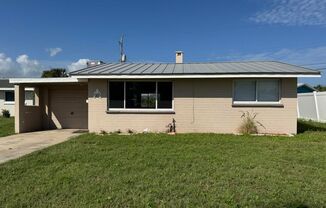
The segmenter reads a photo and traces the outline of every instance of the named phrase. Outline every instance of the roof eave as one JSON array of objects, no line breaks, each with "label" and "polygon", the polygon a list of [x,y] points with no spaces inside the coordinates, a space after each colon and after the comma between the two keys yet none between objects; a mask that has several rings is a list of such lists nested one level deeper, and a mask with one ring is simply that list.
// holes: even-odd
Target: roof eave
[{"label": "roof eave", "polygon": [[283,78],[312,77],[321,77],[320,73],[275,73],[271,74],[268,73],[264,74],[159,74],[155,75],[151,74],[123,74],[101,75],[71,75],[71,77],[79,79],[133,79],[174,79],[183,78],[181,79],[190,78]]},{"label": "roof eave", "polygon": [[81,80],[75,77],[65,77],[63,78],[13,78],[9,79],[9,82],[12,84],[38,84],[47,83],[51,83],[55,84],[56,83],[74,83],[83,82],[86,80]]}]

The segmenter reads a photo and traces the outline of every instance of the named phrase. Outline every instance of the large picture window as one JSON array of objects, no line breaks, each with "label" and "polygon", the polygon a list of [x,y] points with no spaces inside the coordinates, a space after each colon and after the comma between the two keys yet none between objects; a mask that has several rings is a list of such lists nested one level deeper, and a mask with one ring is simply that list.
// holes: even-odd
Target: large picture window
[{"label": "large picture window", "polygon": [[125,82],[121,81],[109,81],[109,99],[108,103],[109,109],[153,109],[151,110],[160,109],[172,109],[173,96],[172,95],[173,91],[172,86],[172,82],[161,81],[157,82],[153,81],[134,81],[136,82],[128,81]]},{"label": "large picture window", "polygon": [[280,81],[277,79],[261,79],[256,80],[248,79],[238,79],[240,80],[235,80],[234,84],[234,88],[233,101],[236,103],[244,103],[248,102],[250,103],[279,102],[280,98]]},{"label": "large picture window", "polygon": [[126,82],[126,108],[148,108],[155,109],[156,107],[156,82]]}]

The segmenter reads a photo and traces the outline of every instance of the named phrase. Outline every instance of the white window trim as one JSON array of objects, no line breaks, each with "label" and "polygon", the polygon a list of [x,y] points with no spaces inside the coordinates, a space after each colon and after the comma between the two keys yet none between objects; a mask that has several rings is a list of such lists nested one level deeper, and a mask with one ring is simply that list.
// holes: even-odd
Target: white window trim
[{"label": "white window trim", "polygon": [[[243,79],[246,80],[254,80],[255,82],[255,88],[256,92],[255,94],[256,100],[254,101],[236,101],[234,100],[235,96],[235,82],[238,80],[242,80],[240,79],[235,79],[233,80],[232,93],[232,100],[233,106],[283,106],[281,99],[282,97],[282,80],[280,79]],[[258,98],[258,81],[262,81],[264,80],[278,80],[279,86],[279,91],[278,95],[279,95],[278,101],[258,101],[257,96]]]},{"label": "white window trim", "polygon": [[174,110],[172,109],[133,109],[117,108],[109,108],[107,112],[112,113],[174,113]]},{"label": "white window trim", "polygon": [[4,105],[14,105],[16,103],[13,101],[4,101]]},{"label": "white window trim", "polygon": [[[107,112],[110,113],[175,113],[174,108],[174,82],[169,80],[158,80],[160,81],[154,80],[135,80],[131,81],[121,80],[109,80],[107,89],[108,89],[107,93],[108,97],[107,102]],[[155,99],[156,97],[155,104],[155,108],[126,108],[126,82],[155,82],[156,87],[155,91]],[[109,83],[111,82],[124,82],[124,108],[110,108],[109,105],[110,100],[109,89]],[[172,108],[158,108],[158,95],[157,97],[158,83],[160,82],[171,82],[172,84]]]}]

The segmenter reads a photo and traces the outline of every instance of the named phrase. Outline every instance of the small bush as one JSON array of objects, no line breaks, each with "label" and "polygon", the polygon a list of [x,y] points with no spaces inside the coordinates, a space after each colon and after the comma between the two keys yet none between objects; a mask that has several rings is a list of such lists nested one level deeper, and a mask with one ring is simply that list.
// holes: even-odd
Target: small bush
[{"label": "small bush", "polygon": [[102,135],[107,135],[108,134],[105,130],[101,130],[100,133]]},{"label": "small bush", "polygon": [[130,134],[133,134],[134,132],[134,130],[130,129],[129,129],[126,131]]},{"label": "small bush", "polygon": [[121,133],[121,130],[119,129],[115,131],[112,133],[119,134]]},{"label": "small bush", "polygon": [[255,113],[251,113],[248,111],[244,112],[242,112],[241,119],[242,117],[242,122],[239,128],[239,132],[243,134],[257,134],[258,132],[258,125],[264,128],[264,126],[258,121],[256,121],[256,116],[259,114]]},{"label": "small bush", "polygon": [[9,110],[3,109],[2,112],[2,116],[6,118],[10,118],[10,114]]}]

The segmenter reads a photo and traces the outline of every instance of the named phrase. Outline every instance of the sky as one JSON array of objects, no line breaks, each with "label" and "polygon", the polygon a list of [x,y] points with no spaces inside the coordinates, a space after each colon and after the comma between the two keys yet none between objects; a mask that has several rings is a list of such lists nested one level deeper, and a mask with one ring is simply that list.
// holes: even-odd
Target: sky
[{"label": "sky", "polygon": [[[101,60],[105,62],[117,62],[119,58],[119,50],[118,41],[121,35],[125,35],[125,51],[129,62],[174,62],[176,49],[184,51],[184,62],[207,62],[257,60],[275,60],[317,69],[326,68],[326,0],[184,0],[136,0],[110,1],[94,0],[90,1],[82,0],[31,0],[27,1],[19,0],[0,0],[0,77],[39,77],[42,71],[52,68],[63,67],[70,71],[83,68],[88,60]],[[326,85],[326,75],[321,78],[306,78],[298,80],[314,85],[321,84]]]}]

